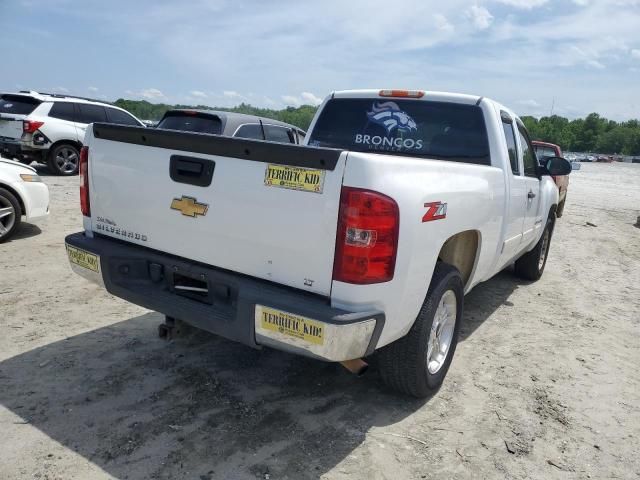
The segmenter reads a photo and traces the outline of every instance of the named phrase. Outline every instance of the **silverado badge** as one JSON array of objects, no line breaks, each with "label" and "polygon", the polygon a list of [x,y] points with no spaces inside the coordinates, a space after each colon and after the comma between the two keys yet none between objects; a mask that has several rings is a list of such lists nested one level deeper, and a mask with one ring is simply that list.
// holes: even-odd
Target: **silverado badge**
[{"label": "silverado badge", "polygon": [[173,199],[170,207],[171,209],[180,211],[183,215],[195,218],[199,215],[205,216],[208,210],[208,205],[203,203],[198,203],[196,198],[191,197],[183,195],[180,199],[176,198]]}]

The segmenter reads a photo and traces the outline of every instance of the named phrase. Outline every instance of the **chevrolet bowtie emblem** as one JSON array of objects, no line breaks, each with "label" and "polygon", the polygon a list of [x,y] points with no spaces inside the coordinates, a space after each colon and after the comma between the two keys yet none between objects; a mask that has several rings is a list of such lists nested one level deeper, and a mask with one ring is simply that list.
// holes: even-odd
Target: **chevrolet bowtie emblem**
[{"label": "chevrolet bowtie emblem", "polygon": [[208,205],[203,203],[198,203],[195,198],[186,196],[182,196],[180,199],[176,198],[173,199],[170,207],[171,209],[180,211],[183,215],[195,218],[199,215],[205,216],[208,209]]}]

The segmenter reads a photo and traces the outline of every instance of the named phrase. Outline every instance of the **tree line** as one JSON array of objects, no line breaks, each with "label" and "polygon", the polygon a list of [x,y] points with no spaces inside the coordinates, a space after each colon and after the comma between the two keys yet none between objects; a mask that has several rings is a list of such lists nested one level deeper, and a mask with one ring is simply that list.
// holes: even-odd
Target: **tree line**
[{"label": "tree line", "polygon": [[564,151],[585,152],[594,152],[608,154],[640,155],[640,120],[631,120],[624,122],[618,122],[604,118],[596,113],[591,113],[585,118],[570,120],[562,116],[554,115],[538,119],[526,115],[522,119],[533,139],[559,144]]},{"label": "tree line", "polygon": [[[606,119],[595,113],[591,113],[585,118],[570,120],[561,116],[555,115],[539,118],[524,115],[522,119],[530,133],[532,139],[554,143],[560,145],[564,151],[593,152],[611,154],[640,155],[640,120],[630,120],[622,123]],[[219,110],[242,113],[271,118],[295,125],[307,131],[317,107],[306,105],[278,110],[257,107],[242,103],[234,108],[215,108]],[[145,120],[159,120],[166,111],[173,108],[213,109],[209,106],[201,105],[193,106],[185,105],[154,104],[144,100],[132,100],[118,99],[114,104]]]}]

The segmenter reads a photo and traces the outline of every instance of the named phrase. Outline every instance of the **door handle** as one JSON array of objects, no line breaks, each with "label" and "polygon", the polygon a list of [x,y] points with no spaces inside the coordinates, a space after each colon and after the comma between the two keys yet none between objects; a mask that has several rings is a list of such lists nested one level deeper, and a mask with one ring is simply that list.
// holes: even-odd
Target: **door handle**
[{"label": "door handle", "polygon": [[536,197],[536,194],[532,191],[530,190],[528,193],[528,199],[532,199]]}]

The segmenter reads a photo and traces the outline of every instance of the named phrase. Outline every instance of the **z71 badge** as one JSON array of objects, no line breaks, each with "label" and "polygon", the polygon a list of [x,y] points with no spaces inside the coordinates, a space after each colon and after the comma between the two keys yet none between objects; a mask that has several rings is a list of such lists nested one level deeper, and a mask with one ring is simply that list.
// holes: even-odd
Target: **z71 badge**
[{"label": "z71 badge", "polygon": [[325,174],[324,170],[270,164],[266,167],[264,182],[265,186],[269,186],[315,193],[322,193],[323,189]]},{"label": "z71 badge", "polygon": [[427,222],[446,218],[447,208],[447,203],[439,202],[433,202],[429,203],[425,203],[424,207],[429,208],[425,214],[422,218],[423,223]]}]

